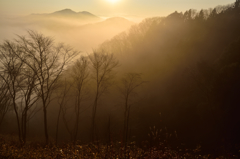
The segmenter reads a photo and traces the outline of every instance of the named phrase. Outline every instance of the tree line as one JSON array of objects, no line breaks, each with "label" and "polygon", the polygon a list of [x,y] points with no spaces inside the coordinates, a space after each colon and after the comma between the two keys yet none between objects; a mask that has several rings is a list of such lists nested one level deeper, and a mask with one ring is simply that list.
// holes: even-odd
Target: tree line
[{"label": "tree line", "polygon": [[[19,36],[15,41],[4,41],[0,48],[1,64],[1,122],[8,111],[13,108],[16,119],[19,141],[22,145],[26,142],[27,134],[27,124],[32,117],[40,110],[36,107],[36,103],[41,103],[41,109],[43,113],[44,132],[46,145],[49,143],[48,122],[48,108],[51,102],[57,99],[59,108],[56,130],[56,143],[58,139],[58,127],[61,115],[66,128],[74,142],[77,141],[79,132],[80,113],[82,102],[88,95],[87,85],[91,79],[94,84],[95,93],[93,101],[92,111],[91,140],[95,141],[97,136],[96,127],[96,117],[99,98],[107,91],[110,86],[114,75],[113,71],[119,65],[118,61],[113,54],[108,54],[103,51],[95,51],[87,56],[79,56],[80,52],[72,49],[72,48],[61,43],[55,45],[53,39],[35,31],[29,29],[27,36]],[[142,84],[141,75],[136,73],[128,73],[123,79],[122,93],[125,97],[126,103],[125,108],[129,115],[128,109],[129,105],[127,103],[133,90]],[[68,100],[70,93],[75,99],[74,105],[70,105],[74,110],[75,120],[73,126],[69,124],[66,118],[67,111],[69,108]],[[124,121],[124,134],[127,134],[127,130],[129,122]]]}]

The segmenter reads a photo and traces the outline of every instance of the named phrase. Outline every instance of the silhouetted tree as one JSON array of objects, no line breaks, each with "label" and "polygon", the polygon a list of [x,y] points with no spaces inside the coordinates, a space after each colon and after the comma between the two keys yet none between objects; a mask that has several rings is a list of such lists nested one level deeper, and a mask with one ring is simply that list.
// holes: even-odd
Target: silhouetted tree
[{"label": "silhouetted tree", "polygon": [[217,16],[217,12],[215,7],[210,14],[209,17],[210,18],[215,18]]},{"label": "silhouetted tree", "polygon": [[198,14],[195,19],[199,21],[203,21],[205,18],[204,11],[202,9]]},{"label": "silhouetted tree", "polygon": [[46,143],[47,144],[49,143],[49,139],[47,121],[47,108],[52,99],[52,94],[56,87],[56,83],[66,66],[70,63],[72,59],[78,55],[78,52],[73,50],[72,48],[68,47],[63,44],[54,45],[53,39],[35,31],[30,30],[27,37],[25,36],[18,36],[18,41],[17,39],[18,44],[21,48],[22,52],[24,53],[24,57],[18,56],[24,64],[28,66],[28,67],[33,73],[36,77],[36,82],[39,84],[36,88],[37,94],[41,99],[44,117],[44,128]]},{"label": "silhouetted tree", "polygon": [[9,93],[9,89],[8,91],[6,82],[4,82],[4,80],[0,78],[0,127],[1,129],[1,125],[5,116],[10,109],[11,103],[11,97]]},{"label": "silhouetted tree", "polygon": [[235,1],[234,6],[235,10],[239,9],[240,4],[240,0],[236,0],[236,3]]},{"label": "silhouetted tree", "polygon": [[135,73],[128,73],[126,74],[125,75],[123,79],[122,77],[122,86],[120,87],[120,91],[122,98],[123,96],[124,104],[124,137],[125,147],[128,141],[128,133],[130,117],[130,110],[133,104],[133,97],[136,96],[136,89],[146,82],[142,80],[141,74]]},{"label": "silhouetted tree", "polygon": [[22,144],[22,138],[21,123],[19,115],[19,109],[17,103],[18,98],[19,100],[19,85],[21,84],[22,80],[21,72],[23,67],[23,63],[18,57],[21,52],[20,51],[20,47],[16,44],[12,42],[9,41],[5,41],[0,47],[1,65],[1,71],[0,75],[5,84],[11,98],[11,100],[16,117],[18,129],[18,134],[19,140]]},{"label": "silhouetted tree", "polygon": [[[16,103],[17,99],[19,104],[13,104],[15,112],[20,129],[20,134],[19,132],[21,142],[24,143],[26,142],[27,130],[27,122],[29,121],[30,117],[28,113],[31,108],[35,103],[38,99],[38,95],[36,93],[36,85],[37,87],[36,78],[36,74],[29,69],[27,65],[25,65],[23,61],[21,59],[25,59],[22,48],[17,42],[11,43],[7,41],[4,41],[6,42],[2,45],[1,54],[2,58],[1,62],[2,66],[3,64],[1,77],[4,79],[6,88],[8,88],[8,92],[10,92],[12,100],[13,103]],[[7,94],[5,94],[7,99],[9,98]]]},{"label": "silhouetted tree", "polygon": [[[56,133],[55,140],[57,145],[58,141],[59,125],[60,118],[61,114],[63,116],[63,119],[65,119],[65,118],[65,114],[63,114],[61,113],[66,113],[65,108],[67,104],[66,103],[70,100],[69,93],[70,90],[72,86],[72,83],[68,82],[66,78],[62,79],[60,77],[60,80],[58,82],[60,85],[56,91],[57,95],[57,100],[59,107],[57,119],[56,129]],[[66,124],[69,124],[65,122],[66,121],[64,120],[64,123],[66,127]]]},{"label": "silhouetted tree", "polygon": [[86,86],[88,79],[89,74],[89,70],[88,65],[89,67],[89,62],[87,58],[82,56],[81,58],[77,60],[71,69],[70,76],[70,77],[72,80],[74,90],[74,94],[76,98],[75,106],[74,111],[76,115],[76,117],[74,125],[74,132],[73,137],[74,143],[77,139],[78,131],[79,130],[80,116],[80,110],[82,105],[82,101],[86,98],[87,93]]},{"label": "silhouetted tree", "polygon": [[20,106],[22,109],[22,119],[21,123],[22,127],[22,139],[24,144],[26,142],[27,130],[27,125],[28,119],[31,119],[27,116],[29,116],[28,111],[32,108],[39,98],[39,97],[37,94],[37,84],[38,86],[37,80],[36,73],[27,67],[23,67],[23,71],[21,73],[23,77],[22,82],[19,86],[19,94],[22,99],[23,97],[23,100],[21,100],[21,104]]},{"label": "silhouetted tree", "polygon": [[113,69],[117,67],[118,65],[118,61],[115,59],[113,54],[109,54],[105,52],[103,50],[101,51],[93,51],[93,52],[89,57],[91,67],[92,77],[95,83],[95,94],[93,107],[92,114],[91,135],[92,141],[95,141],[96,131],[96,116],[98,104],[98,102],[100,98],[107,90],[111,83],[110,83],[113,77]]}]

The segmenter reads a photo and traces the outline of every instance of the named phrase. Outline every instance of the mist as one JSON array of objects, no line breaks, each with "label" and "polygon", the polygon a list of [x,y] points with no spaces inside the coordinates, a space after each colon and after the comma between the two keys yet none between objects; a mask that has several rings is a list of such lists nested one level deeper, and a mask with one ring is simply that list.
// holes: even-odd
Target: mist
[{"label": "mist", "polygon": [[[37,30],[41,32],[46,35],[50,36],[54,38],[56,42],[62,42],[70,45],[73,47],[86,53],[91,51],[105,41],[110,39],[114,36],[130,28],[130,26],[135,23],[121,17],[115,17],[101,18],[91,14],[86,17],[79,15],[73,11],[69,9],[65,9],[60,11],[49,14],[34,14],[26,16],[20,17],[14,17],[10,18],[2,17],[0,24],[1,25],[0,32],[1,36],[0,41],[6,40],[10,40],[14,39],[17,35],[21,35],[25,34],[27,30]],[[70,16],[68,12],[71,12]]]}]

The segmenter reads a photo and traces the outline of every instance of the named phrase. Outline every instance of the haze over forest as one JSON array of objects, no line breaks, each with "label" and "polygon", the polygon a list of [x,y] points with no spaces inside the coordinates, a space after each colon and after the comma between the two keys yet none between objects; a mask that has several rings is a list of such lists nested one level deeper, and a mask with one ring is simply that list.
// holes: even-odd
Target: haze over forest
[{"label": "haze over forest", "polygon": [[134,23],[124,18],[118,17],[113,17],[105,19],[101,18],[86,11],[80,12],[76,12],[69,9],[65,9],[47,14],[33,14],[26,16],[22,17],[6,18],[1,18],[0,26],[1,24],[0,32],[1,36],[0,41],[15,38],[16,34],[25,34],[26,30],[38,30],[45,34],[54,38],[58,42],[63,42],[73,46],[75,48],[85,52],[90,51],[105,41],[122,32],[130,28]]},{"label": "haze over forest", "polygon": [[[158,156],[169,158],[184,156],[191,158],[201,155],[216,157],[231,154],[232,158],[240,156],[240,118],[239,114],[240,74],[240,0],[231,3],[201,10],[189,9],[183,12],[175,11],[166,16],[150,17],[138,22],[122,17],[115,17],[103,18],[87,11],[76,12],[70,9],[64,9],[43,14],[32,14],[11,18],[1,18],[0,25],[0,132],[0,145],[8,145],[6,135],[15,136],[19,145],[23,146],[33,142],[39,142],[48,145],[66,142],[78,145],[79,157],[84,148],[79,145],[88,145],[92,149],[88,152],[92,157],[108,158],[120,156],[120,158],[137,158],[138,155],[153,158],[155,151]],[[0,151],[0,155],[7,157],[8,151],[4,146],[4,151]],[[63,152],[57,152],[63,157]],[[90,146],[95,144],[95,149]]]}]

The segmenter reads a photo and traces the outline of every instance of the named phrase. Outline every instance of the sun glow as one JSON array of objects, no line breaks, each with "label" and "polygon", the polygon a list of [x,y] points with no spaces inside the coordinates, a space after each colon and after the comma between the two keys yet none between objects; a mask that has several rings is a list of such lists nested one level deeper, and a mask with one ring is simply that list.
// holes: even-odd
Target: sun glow
[{"label": "sun glow", "polygon": [[111,3],[115,3],[119,1],[120,0],[106,0]]}]

